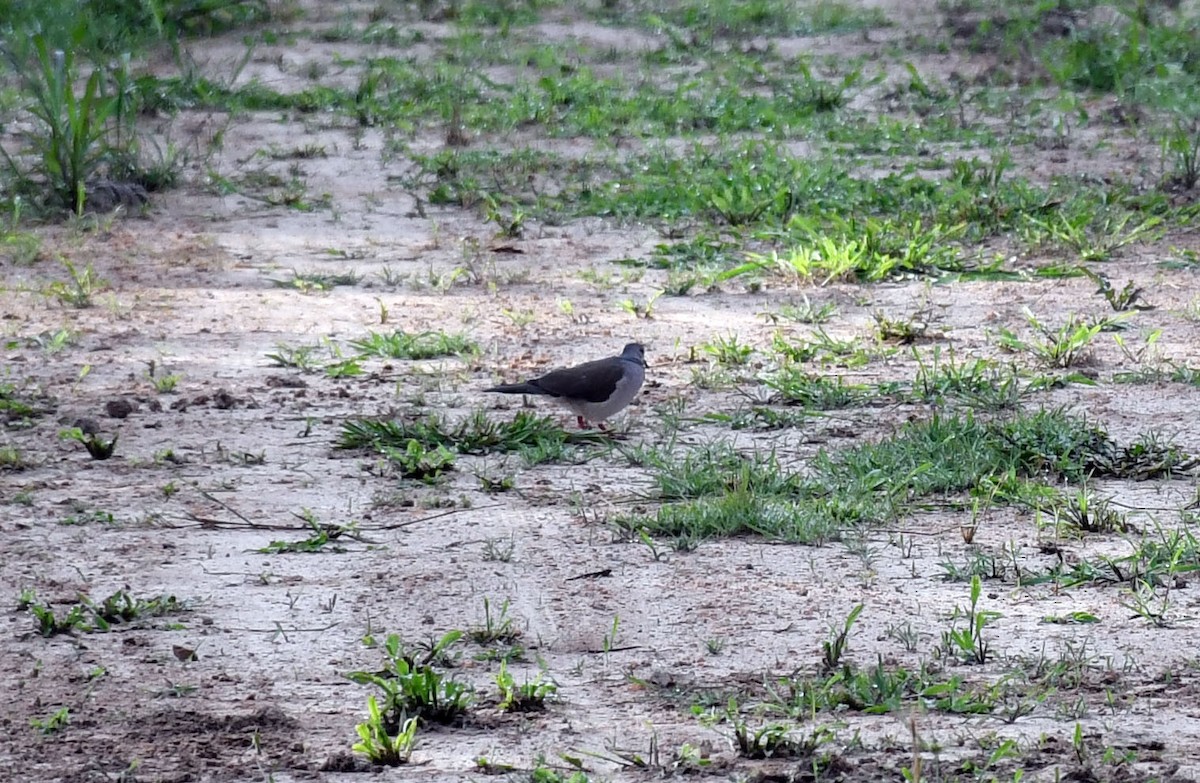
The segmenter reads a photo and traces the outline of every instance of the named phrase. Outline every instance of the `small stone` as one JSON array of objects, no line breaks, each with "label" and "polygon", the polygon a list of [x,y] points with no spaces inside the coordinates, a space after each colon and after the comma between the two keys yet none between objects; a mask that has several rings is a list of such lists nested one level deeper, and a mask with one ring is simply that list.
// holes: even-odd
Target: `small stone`
[{"label": "small stone", "polygon": [[108,401],[105,405],[105,412],[109,417],[119,419],[125,419],[135,410],[134,406],[129,400],[122,398]]}]

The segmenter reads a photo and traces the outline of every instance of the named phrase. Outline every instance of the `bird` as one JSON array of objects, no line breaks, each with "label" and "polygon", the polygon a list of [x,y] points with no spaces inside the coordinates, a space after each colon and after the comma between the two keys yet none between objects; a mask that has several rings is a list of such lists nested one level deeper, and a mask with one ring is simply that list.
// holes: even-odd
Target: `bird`
[{"label": "bird", "polygon": [[645,348],[637,342],[625,345],[620,355],[597,360],[566,368],[554,370],[540,377],[521,383],[496,385],[483,391],[496,393],[550,396],[576,414],[579,429],[586,429],[586,422],[593,422],[602,430],[606,429],[603,422],[621,411],[635,398],[645,379]]}]

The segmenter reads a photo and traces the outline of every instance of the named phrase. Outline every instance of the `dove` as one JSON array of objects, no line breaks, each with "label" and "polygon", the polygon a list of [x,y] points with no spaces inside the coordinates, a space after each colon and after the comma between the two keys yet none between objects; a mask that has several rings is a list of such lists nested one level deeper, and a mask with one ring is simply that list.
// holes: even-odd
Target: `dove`
[{"label": "dove", "polygon": [[637,343],[628,343],[620,355],[552,371],[540,377],[521,383],[498,385],[484,390],[492,393],[539,395],[553,398],[573,412],[581,430],[590,421],[605,430],[603,422],[621,411],[636,397],[645,379],[644,347]]}]

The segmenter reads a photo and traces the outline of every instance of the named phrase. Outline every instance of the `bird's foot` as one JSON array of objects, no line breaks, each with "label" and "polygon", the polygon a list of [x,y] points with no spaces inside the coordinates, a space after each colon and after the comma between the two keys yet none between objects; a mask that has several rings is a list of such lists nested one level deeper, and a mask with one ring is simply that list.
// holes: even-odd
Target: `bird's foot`
[{"label": "bird's foot", "polygon": [[582,430],[587,429],[587,425],[585,419],[581,416],[577,416],[577,420],[578,428]]}]

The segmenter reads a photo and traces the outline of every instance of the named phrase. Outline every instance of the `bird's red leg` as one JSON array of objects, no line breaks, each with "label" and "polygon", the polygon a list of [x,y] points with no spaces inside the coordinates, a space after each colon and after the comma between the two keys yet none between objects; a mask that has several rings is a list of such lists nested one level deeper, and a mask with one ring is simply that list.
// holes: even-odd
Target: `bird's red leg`
[{"label": "bird's red leg", "polygon": [[582,416],[577,416],[577,422],[579,429],[586,429],[586,422]]},{"label": "bird's red leg", "polygon": [[602,431],[603,432],[609,432],[609,430],[606,425],[605,426],[602,422],[598,422],[597,425],[598,429]]}]

